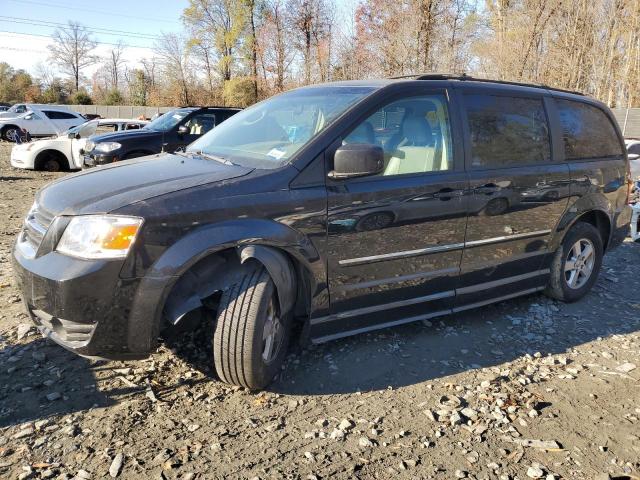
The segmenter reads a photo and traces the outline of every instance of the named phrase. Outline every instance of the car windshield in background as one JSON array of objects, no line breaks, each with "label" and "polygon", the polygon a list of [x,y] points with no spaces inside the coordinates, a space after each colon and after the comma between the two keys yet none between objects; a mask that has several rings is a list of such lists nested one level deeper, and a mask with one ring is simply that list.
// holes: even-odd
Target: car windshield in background
[{"label": "car windshield in background", "polygon": [[348,87],[339,86],[306,88],[285,93],[259,103],[235,115],[190,145],[187,151],[218,157],[243,166],[259,168],[277,168],[285,163],[306,144],[350,107],[373,91],[374,87]]},{"label": "car windshield in background", "polygon": [[155,120],[151,122],[144,127],[146,129],[158,131],[167,131],[173,128],[192,111],[188,109],[177,109],[168,112],[162,115]]}]

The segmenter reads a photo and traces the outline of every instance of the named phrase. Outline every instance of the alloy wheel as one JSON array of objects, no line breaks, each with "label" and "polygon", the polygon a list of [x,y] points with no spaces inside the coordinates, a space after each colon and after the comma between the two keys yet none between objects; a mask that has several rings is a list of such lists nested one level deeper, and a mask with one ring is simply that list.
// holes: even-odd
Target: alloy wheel
[{"label": "alloy wheel", "polygon": [[576,290],[582,288],[588,281],[592,275],[595,263],[595,251],[593,243],[590,240],[583,238],[574,243],[569,251],[565,261],[564,273],[566,282],[569,288]]},{"label": "alloy wheel", "polygon": [[266,319],[264,324],[262,340],[263,347],[262,352],[262,358],[265,363],[270,363],[278,356],[284,337],[285,332],[279,317],[272,297],[269,303],[266,315]]}]

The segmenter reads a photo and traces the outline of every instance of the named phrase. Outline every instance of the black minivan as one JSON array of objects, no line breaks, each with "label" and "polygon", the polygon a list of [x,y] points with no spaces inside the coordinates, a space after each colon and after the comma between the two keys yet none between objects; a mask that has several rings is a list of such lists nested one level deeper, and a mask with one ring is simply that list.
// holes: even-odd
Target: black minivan
[{"label": "black minivan", "polygon": [[316,343],[362,332],[458,312],[538,291],[567,302],[582,298],[596,281],[604,252],[620,244],[629,230],[628,163],[621,134],[607,106],[579,94],[542,87],[443,75],[425,75],[401,79],[336,83],[301,88],[273,97],[237,114],[190,145],[185,152],[127,161],[65,177],[40,190],[14,247],[14,267],[28,311],[41,332],[66,348],[85,356],[119,359],[142,358],[155,351],[159,335],[175,326],[204,322],[212,337],[213,362],[221,380],[254,389],[265,387],[281,367],[292,331]]}]

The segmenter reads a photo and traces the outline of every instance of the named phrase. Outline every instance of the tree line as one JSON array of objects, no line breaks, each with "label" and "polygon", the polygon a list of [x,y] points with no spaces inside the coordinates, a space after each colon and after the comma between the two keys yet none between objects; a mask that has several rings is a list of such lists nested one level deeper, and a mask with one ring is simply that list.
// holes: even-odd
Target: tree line
[{"label": "tree line", "polygon": [[[418,72],[452,72],[505,80],[537,83],[587,93],[612,106],[640,106],[640,0],[360,0],[347,18],[331,0],[190,0],[181,17],[182,31],[159,34],[151,55],[132,65],[126,58],[126,45],[120,41],[102,58],[95,55],[97,45],[89,30],[74,21],[56,31],[49,47],[50,56],[57,69],[39,65],[34,76],[0,63],[0,101],[27,101],[148,105],[175,105],[206,104],[245,106],[293,87],[320,82],[406,75]],[[82,73],[98,65],[90,79]]]}]

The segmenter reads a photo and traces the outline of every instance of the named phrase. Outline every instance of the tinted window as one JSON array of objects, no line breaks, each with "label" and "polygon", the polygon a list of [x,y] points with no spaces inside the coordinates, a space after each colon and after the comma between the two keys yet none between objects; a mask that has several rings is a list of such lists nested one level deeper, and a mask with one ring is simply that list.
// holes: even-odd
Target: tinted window
[{"label": "tinted window", "polygon": [[43,111],[48,118],[51,119],[74,119],[76,118],[73,114],[57,111]]},{"label": "tinted window", "polygon": [[614,127],[606,114],[597,107],[579,102],[567,100],[556,100],[563,134],[565,155],[568,160],[604,157],[622,155],[622,149]]},{"label": "tinted window", "polygon": [[407,98],[393,102],[378,110],[349,133],[343,140],[343,144],[354,143],[374,144],[382,147],[384,151],[385,169],[380,175],[386,176],[448,170],[452,168],[452,145],[448,111],[445,97],[440,94]]},{"label": "tinted window", "polygon": [[465,101],[471,139],[471,150],[472,166],[476,168],[493,168],[540,163],[549,161],[551,151],[548,125],[542,100],[525,98],[484,95],[465,95]]}]

